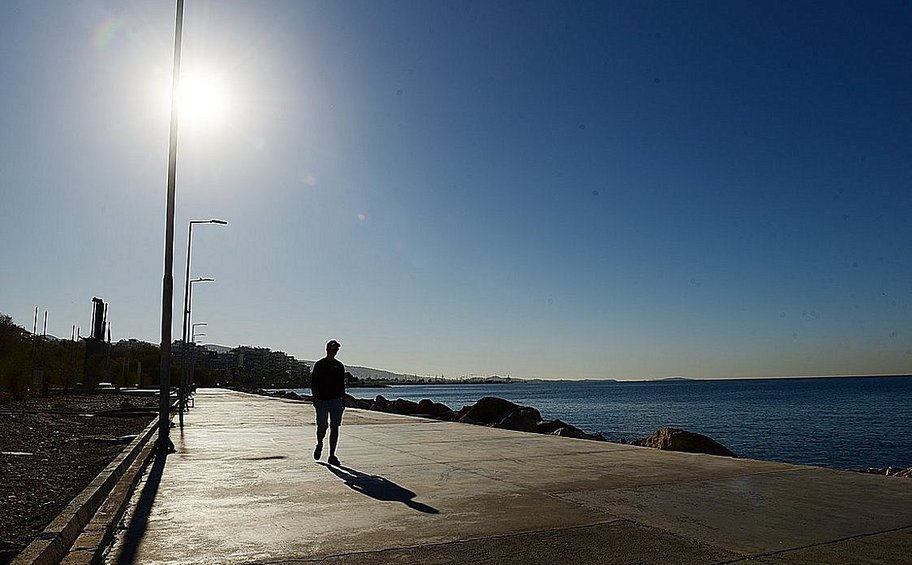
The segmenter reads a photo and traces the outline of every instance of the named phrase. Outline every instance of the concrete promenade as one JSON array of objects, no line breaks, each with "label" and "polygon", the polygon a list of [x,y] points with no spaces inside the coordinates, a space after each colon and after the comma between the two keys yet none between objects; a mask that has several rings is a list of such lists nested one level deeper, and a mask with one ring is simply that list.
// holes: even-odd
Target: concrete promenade
[{"label": "concrete promenade", "polygon": [[216,390],[200,390],[183,432],[172,431],[177,453],[153,461],[137,489],[117,543],[106,559],[108,563],[316,563],[339,564],[385,563],[418,564],[483,563],[523,564],[650,563],[912,563],[912,480],[748,460],[668,452],[625,445],[539,435],[351,409],[346,409],[338,455],[343,466],[335,468],[313,460],[314,411],[308,403]]}]

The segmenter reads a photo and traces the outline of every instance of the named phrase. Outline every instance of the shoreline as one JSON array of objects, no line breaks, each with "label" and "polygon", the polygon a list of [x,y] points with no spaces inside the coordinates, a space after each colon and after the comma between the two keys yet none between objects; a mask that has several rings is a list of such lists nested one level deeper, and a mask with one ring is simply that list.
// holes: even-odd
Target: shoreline
[{"label": "shoreline", "polygon": [[511,380],[464,380],[426,381],[422,380],[408,381],[382,381],[384,384],[346,385],[350,388],[373,388],[407,386],[437,386],[444,387],[458,385],[507,385],[545,383],[609,383],[621,385],[628,384],[662,384],[685,383],[717,382],[786,380],[790,381],[836,379],[871,379],[912,378],[912,374],[872,374],[856,375],[852,374],[832,375],[792,375],[770,376],[716,377],[708,377],[702,378],[678,376],[650,378],[644,379],[586,378],[544,378],[538,377],[532,378],[510,377]]},{"label": "shoreline", "polygon": [[[519,405],[498,397],[484,397],[473,405],[464,406],[457,411],[444,404],[427,398],[417,402],[404,399],[389,400],[380,395],[373,399],[361,399],[346,393],[346,406],[355,408],[431,418],[449,421],[536,433],[596,441],[608,441],[601,433],[588,433],[558,418],[543,421],[537,408]],[[664,426],[649,436],[615,443],[636,445],[664,450],[738,457],[724,446],[707,436],[685,430]],[[493,422],[494,417],[489,415],[480,421],[473,420],[471,409],[483,400],[490,400],[519,413],[511,418],[511,414],[502,414],[499,421]],[[912,467],[888,466],[842,469],[847,471],[903,478],[912,478]],[[312,402],[312,398],[287,389],[264,390],[264,389],[242,391],[273,397]],[[437,414],[423,413],[433,407]],[[530,420],[538,418],[534,425]]]}]

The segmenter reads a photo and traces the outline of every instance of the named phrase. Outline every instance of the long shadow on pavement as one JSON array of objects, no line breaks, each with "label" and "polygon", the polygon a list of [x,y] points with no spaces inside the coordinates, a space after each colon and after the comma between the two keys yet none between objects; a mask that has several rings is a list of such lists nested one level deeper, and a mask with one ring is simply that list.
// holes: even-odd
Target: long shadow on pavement
[{"label": "long shadow on pavement", "polygon": [[439,514],[438,510],[428,505],[414,500],[416,493],[397,484],[382,476],[367,474],[345,466],[333,466],[320,462],[325,467],[341,479],[349,488],[372,498],[383,501],[393,501],[400,502],[418,511],[431,514]]},{"label": "long shadow on pavement", "polygon": [[156,454],[138,501],[122,540],[121,549],[114,563],[121,565],[135,564],[136,551],[145,532],[154,500],[159,488],[163,472],[167,459],[167,454]]}]

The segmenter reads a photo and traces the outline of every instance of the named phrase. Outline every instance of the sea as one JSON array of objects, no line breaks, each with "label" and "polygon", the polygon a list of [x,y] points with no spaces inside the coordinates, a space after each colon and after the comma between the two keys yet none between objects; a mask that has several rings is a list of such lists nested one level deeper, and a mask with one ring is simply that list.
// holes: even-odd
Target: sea
[{"label": "sea", "polygon": [[456,410],[485,396],[495,396],[538,409],[545,419],[560,419],[590,433],[601,433],[610,441],[624,442],[647,436],[664,425],[708,435],[742,457],[849,470],[894,467],[912,467],[912,376],[882,377],[852,377],[647,381],[629,382],[607,381],[534,381],[498,384],[398,385],[382,388],[351,388],[347,391],[357,398],[373,398],[379,394],[391,400],[401,398],[416,401],[426,398],[441,402]]}]

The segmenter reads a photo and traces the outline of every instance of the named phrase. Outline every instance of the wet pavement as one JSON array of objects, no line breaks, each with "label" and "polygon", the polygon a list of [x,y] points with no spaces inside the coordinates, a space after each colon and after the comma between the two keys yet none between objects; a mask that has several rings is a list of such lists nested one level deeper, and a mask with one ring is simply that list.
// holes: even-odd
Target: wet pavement
[{"label": "wet pavement", "polygon": [[319,463],[312,458],[315,428],[314,412],[310,403],[202,388],[183,430],[171,433],[178,452],[152,461],[134,495],[125,523],[106,563],[328,563],[333,564],[400,563],[446,564],[465,563],[543,564],[582,563],[903,563],[912,555],[912,480],[759,461],[660,451],[626,445],[548,436],[352,409],[345,411],[336,467],[327,465],[328,444]]}]

